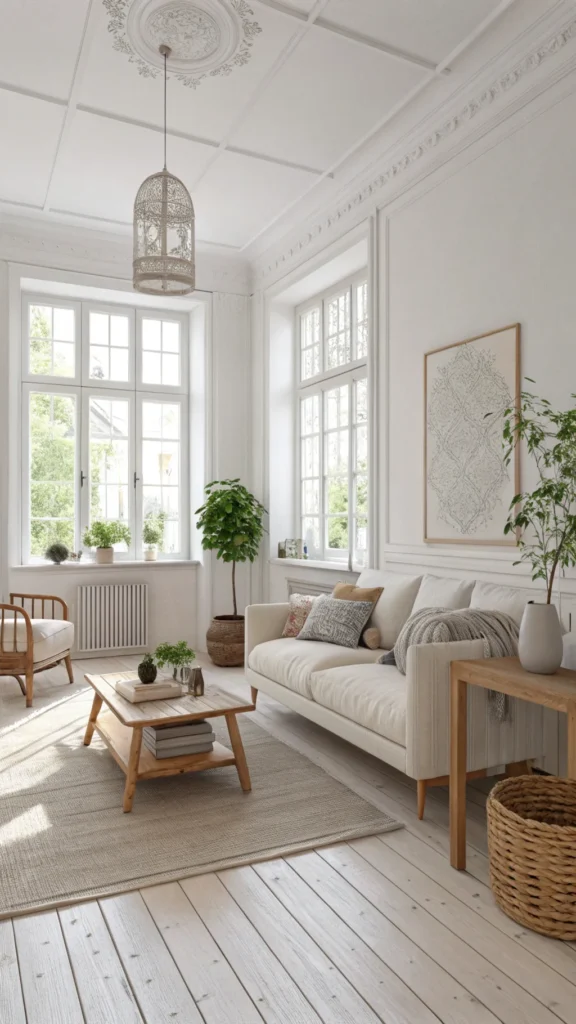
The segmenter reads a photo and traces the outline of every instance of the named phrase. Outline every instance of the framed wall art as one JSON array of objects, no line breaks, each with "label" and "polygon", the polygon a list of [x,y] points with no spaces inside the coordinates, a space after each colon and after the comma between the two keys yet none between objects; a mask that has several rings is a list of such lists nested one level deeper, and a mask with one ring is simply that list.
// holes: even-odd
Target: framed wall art
[{"label": "framed wall art", "polygon": [[520,489],[518,453],[508,467],[504,464],[502,444],[503,412],[520,399],[520,324],[507,327],[429,352],[424,357],[425,434],[424,441],[424,539],[426,543],[485,545],[515,545],[515,538],[504,537],[503,531],[511,499]]}]

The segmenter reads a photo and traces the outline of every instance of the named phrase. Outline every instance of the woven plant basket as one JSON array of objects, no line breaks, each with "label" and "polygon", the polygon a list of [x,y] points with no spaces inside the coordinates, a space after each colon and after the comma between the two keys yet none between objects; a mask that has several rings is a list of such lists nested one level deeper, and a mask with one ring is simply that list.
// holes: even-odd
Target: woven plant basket
[{"label": "woven plant basket", "polygon": [[208,653],[214,664],[223,667],[244,666],[244,635],[245,625],[244,616],[231,616],[214,616],[206,635]]},{"label": "woven plant basket", "polygon": [[576,781],[561,778],[532,775],[504,779],[493,788],[487,801],[488,835],[491,886],[498,904],[505,913],[520,924],[550,937],[571,941],[576,940]]}]

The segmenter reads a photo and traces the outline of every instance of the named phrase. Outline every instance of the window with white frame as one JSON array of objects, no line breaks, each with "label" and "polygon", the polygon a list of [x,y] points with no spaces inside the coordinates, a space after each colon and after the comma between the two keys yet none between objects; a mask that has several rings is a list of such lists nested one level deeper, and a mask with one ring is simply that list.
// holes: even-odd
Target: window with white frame
[{"label": "window with white frame", "polygon": [[23,352],[22,391],[23,445],[23,562],[43,560],[47,546],[58,540],[75,552],[81,547],[84,530],[94,520],[120,520],[131,528],[131,545],[117,544],[118,557],[131,559],[143,557],[142,529],[147,516],[160,517],[165,526],[158,556],[175,559],[188,557],[188,361],[187,316],[166,311],[138,311],[122,305],[69,301],[55,297],[23,295]]},{"label": "window with white frame", "polygon": [[361,274],[342,283],[328,292],[308,302],[297,310],[299,381],[297,388],[299,449],[299,510],[300,532],[307,547],[309,558],[340,562],[353,569],[368,565],[368,299],[366,274]]}]

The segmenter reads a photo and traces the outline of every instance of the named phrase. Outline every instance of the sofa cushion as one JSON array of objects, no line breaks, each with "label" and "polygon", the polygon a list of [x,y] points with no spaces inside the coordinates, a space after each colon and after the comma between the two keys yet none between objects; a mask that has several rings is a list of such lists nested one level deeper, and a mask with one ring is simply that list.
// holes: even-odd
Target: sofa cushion
[{"label": "sofa cushion", "polygon": [[410,616],[414,602],[420,586],[422,576],[410,576],[382,570],[364,570],[356,581],[359,587],[384,587],[383,592],[374,609],[369,624],[380,630],[380,647],[387,650],[393,647],[404,624]]},{"label": "sofa cushion", "polygon": [[[74,641],[74,624],[67,620],[31,619],[34,650],[34,662],[38,663],[65,653],[72,648]],[[17,615],[16,636],[16,650],[21,653],[27,650],[25,621],[21,615]],[[4,635],[3,639],[5,652],[8,653],[12,647],[14,626],[11,619],[7,616],[5,620]]]},{"label": "sofa cushion", "polygon": [[315,641],[303,642],[298,639],[282,638],[259,644],[251,652],[248,659],[248,666],[256,672],[312,700],[310,678],[313,670],[353,664],[373,663],[380,654],[379,650],[373,651],[366,648],[347,648]]},{"label": "sofa cushion", "polygon": [[456,610],[469,607],[471,596],[475,583],[475,581],[444,578],[426,574],[423,578],[413,606],[411,615],[425,608],[443,608]]},{"label": "sofa cushion", "polygon": [[511,616],[520,625],[526,602],[530,599],[530,595],[524,590],[492,584],[487,582],[477,581],[472,592],[470,603],[471,608],[503,612]]},{"label": "sofa cushion", "polygon": [[313,605],[298,638],[301,641],[320,641],[334,645],[357,649],[362,633],[372,613],[374,605],[371,601],[342,600],[321,594]]},{"label": "sofa cushion", "polygon": [[282,633],[282,637],[297,637],[301,631],[309,614],[316,597],[311,595],[293,594],[290,597],[290,609],[288,617]]},{"label": "sofa cushion", "polygon": [[406,746],[406,721],[407,691],[405,679],[395,667],[375,664],[367,664],[319,670],[313,673],[311,681],[312,696],[315,702],[402,746]]}]

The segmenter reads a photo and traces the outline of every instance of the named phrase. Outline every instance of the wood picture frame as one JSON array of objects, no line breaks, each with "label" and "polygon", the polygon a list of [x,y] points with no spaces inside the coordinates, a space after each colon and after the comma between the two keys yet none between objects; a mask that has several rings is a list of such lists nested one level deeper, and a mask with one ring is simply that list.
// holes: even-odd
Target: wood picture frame
[{"label": "wood picture frame", "polygon": [[[520,491],[520,462],[518,450],[514,451],[511,470],[499,473],[496,465],[497,433],[482,428],[491,409],[482,410],[483,400],[489,405],[488,394],[497,402],[501,411],[512,403],[519,409],[521,383],[520,352],[521,331],[519,322],[432,350],[424,355],[424,542],[430,544],[465,544],[473,546],[516,546],[515,536],[505,537],[503,531],[512,497]],[[464,441],[459,452],[450,451],[449,431],[458,440],[458,408],[460,412],[463,432],[468,431],[469,439]],[[449,426],[443,413],[442,400],[447,405],[451,394],[455,399],[456,410]],[[458,375],[463,381],[467,371],[470,376],[462,394],[458,394]],[[476,484],[482,470],[484,475],[483,492],[479,492]],[[450,498],[447,493],[460,499],[449,510]],[[431,405],[432,395],[438,407],[439,416]],[[467,353],[467,360],[458,359],[459,351]],[[443,474],[446,481],[444,494],[442,490]],[[470,380],[475,374],[477,387]],[[472,454],[472,462],[467,457],[468,449]],[[447,354],[454,351],[453,359]]]}]

